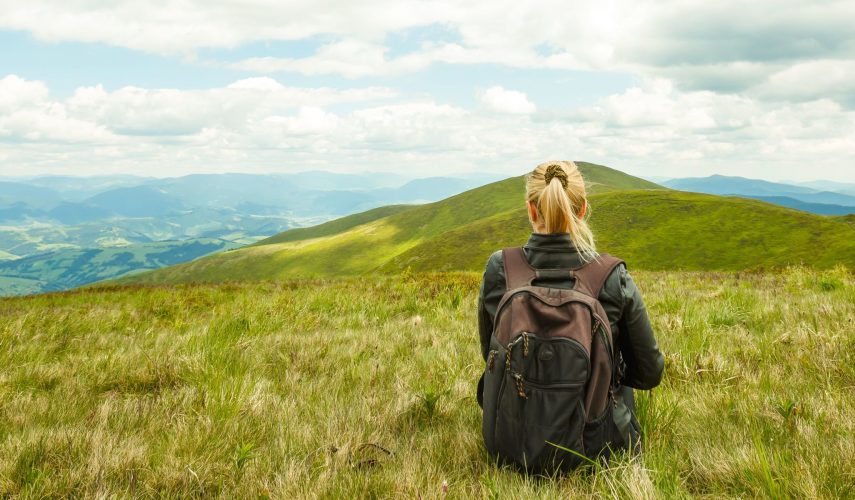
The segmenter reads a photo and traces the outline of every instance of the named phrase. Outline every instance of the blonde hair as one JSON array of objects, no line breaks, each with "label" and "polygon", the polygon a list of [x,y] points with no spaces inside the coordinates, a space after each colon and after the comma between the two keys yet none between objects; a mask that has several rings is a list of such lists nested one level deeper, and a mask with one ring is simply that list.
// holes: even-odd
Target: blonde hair
[{"label": "blonde hair", "polygon": [[585,184],[578,166],[573,161],[550,161],[539,165],[526,176],[526,198],[536,207],[541,220],[545,226],[546,233],[569,233],[572,241],[584,260],[589,261],[597,256],[593,234],[587,222],[591,207],[586,208],[584,218],[578,215],[587,204],[587,198]]}]

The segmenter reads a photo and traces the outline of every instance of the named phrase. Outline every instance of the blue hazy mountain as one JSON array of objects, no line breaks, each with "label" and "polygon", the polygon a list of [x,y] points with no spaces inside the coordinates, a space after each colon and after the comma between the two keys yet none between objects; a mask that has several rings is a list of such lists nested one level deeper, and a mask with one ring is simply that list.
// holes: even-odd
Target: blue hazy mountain
[{"label": "blue hazy mountain", "polygon": [[[663,183],[667,187],[680,190],[720,195],[733,195],[761,199],[778,204],[812,212],[816,209],[825,211],[830,210],[837,212],[850,208],[848,213],[855,212],[855,196],[837,192],[817,190],[811,187],[765,181],[740,177],[714,175],[709,177],[672,179]],[[795,200],[801,203],[797,207],[793,206],[794,202],[789,200]],[[814,205],[831,205],[834,207],[818,207]]]},{"label": "blue hazy mountain", "polygon": [[64,175],[46,175],[26,179],[19,182],[35,186],[46,188],[61,194],[62,199],[68,201],[81,201],[102,192],[115,188],[137,186],[151,178],[129,175],[110,175],[88,176],[84,177]]},{"label": "blue hazy mountain", "polygon": [[813,193],[817,191],[811,188],[762,180],[731,176],[714,175],[706,177],[672,179],[663,183],[665,186],[680,190],[722,195],[738,195],[742,194],[774,196],[798,193]]},{"label": "blue hazy mountain", "polygon": [[61,194],[55,190],[23,182],[7,181],[0,181],[0,207],[21,203],[29,207],[42,209],[50,207],[58,203],[62,200]]},{"label": "blue hazy mountain", "polygon": [[818,181],[798,182],[794,182],[794,184],[815,189],[819,191],[829,191],[855,196],[855,183],[847,183],[825,180],[816,180]]},{"label": "blue hazy mountain", "polygon": [[46,211],[34,207],[20,201],[15,201],[5,205],[0,205],[0,223],[13,223],[24,219],[46,217]]},{"label": "blue hazy mountain", "polygon": [[135,186],[111,189],[93,196],[85,200],[86,205],[99,208],[108,213],[129,217],[158,217],[177,212],[185,208],[185,205],[181,199],[162,190],[147,186]]},{"label": "blue hazy mountain", "polygon": [[60,222],[65,225],[71,225],[108,218],[115,214],[110,210],[84,202],[79,202],[63,201],[51,209],[45,215]]},{"label": "blue hazy mountain", "polygon": [[749,196],[752,198],[795,209],[822,215],[842,215],[855,214],[855,207],[830,204],[816,203],[812,203],[806,202],[793,198],[781,196]]}]

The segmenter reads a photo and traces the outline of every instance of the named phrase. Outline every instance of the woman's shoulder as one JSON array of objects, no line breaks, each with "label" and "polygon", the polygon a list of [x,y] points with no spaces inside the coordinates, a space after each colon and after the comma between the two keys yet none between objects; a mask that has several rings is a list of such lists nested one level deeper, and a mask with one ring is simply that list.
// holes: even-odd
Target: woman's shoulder
[{"label": "woman's shoulder", "polygon": [[503,260],[502,249],[500,249],[493,252],[489,257],[487,261],[487,266],[499,264],[502,264]]},{"label": "woman's shoulder", "polygon": [[618,257],[614,256],[609,256],[620,261],[609,274],[606,279],[598,297],[601,302],[606,301],[618,304],[622,303],[624,287],[625,288],[628,275],[627,267],[624,261]]},{"label": "woman's shoulder", "polygon": [[487,260],[484,272],[485,276],[491,276],[495,280],[500,274],[503,279],[504,275],[504,267],[502,251],[501,249],[493,252]]}]

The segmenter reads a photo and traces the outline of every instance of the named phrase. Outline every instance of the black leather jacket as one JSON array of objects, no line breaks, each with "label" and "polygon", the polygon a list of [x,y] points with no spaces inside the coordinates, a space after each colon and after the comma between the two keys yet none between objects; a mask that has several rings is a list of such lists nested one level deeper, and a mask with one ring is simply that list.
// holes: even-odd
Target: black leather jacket
[{"label": "black leather jacket", "polygon": [[[651,389],[660,383],[664,368],[664,358],[658,347],[641,295],[625,266],[619,265],[608,277],[598,298],[609,318],[615,343],[619,350],[618,373],[622,388],[618,393],[618,406],[615,412],[615,423],[624,436],[628,432],[637,437],[638,425],[634,415],[634,402],[632,389]],[[488,260],[481,285],[478,304],[478,322],[482,355],[486,363],[497,306],[506,289],[501,249],[493,253]],[[572,268],[581,266],[583,262],[568,233],[532,233],[523,248],[527,260],[534,268]],[[572,288],[573,281],[568,277],[560,281],[538,280],[538,284],[559,288]],[[477,398],[480,405],[482,401],[482,380],[478,383]],[[629,428],[630,422],[634,429]]]}]

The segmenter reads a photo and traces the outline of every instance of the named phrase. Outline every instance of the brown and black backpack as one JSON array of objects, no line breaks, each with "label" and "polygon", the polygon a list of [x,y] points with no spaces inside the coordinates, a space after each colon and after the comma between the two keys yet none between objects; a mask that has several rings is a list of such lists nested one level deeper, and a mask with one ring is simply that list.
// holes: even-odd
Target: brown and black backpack
[{"label": "brown and black backpack", "polygon": [[[504,462],[518,465],[531,472],[570,471],[585,461],[608,453],[614,427],[612,420],[615,354],[609,319],[597,298],[608,276],[622,261],[606,254],[600,255],[594,260],[576,269],[535,269],[526,260],[521,247],[502,250],[507,289],[497,308],[484,377],[484,390],[482,431],[487,451]],[[533,285],[537,279],[567,277],[575,281],[572,290]]]}]

